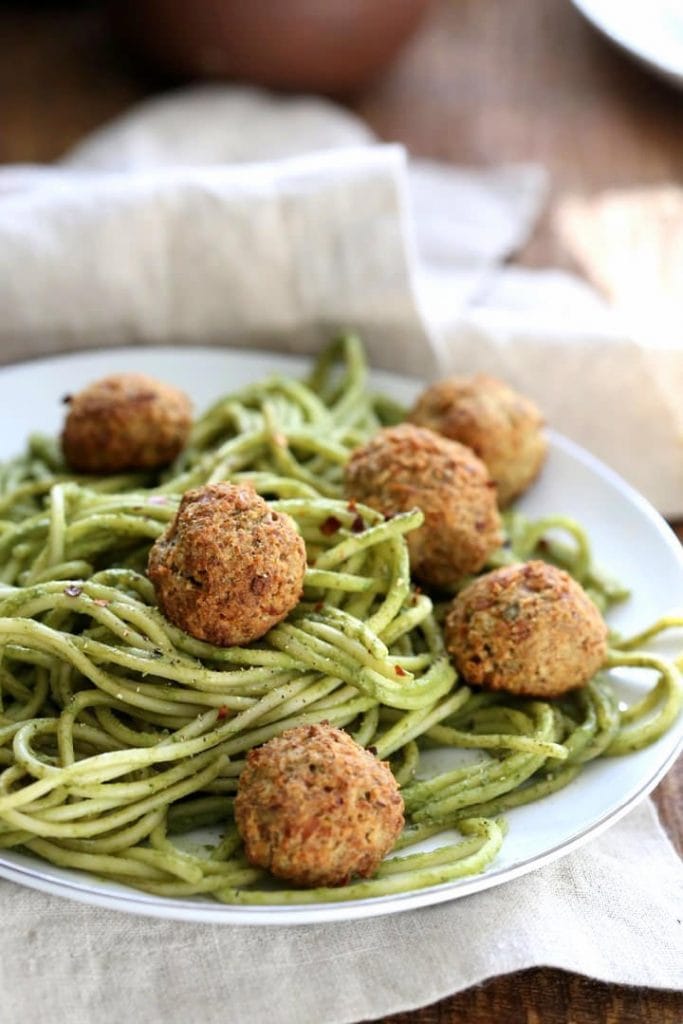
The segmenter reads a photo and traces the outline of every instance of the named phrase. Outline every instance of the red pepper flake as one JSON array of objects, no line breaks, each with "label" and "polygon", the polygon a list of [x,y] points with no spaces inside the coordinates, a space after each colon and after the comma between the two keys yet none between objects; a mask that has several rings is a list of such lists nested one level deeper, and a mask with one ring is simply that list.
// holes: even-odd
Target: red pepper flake
[{"label": "red pepper flake", "polygon": [[359,514],[355,516],[355,517],[351,525],[351,529],[353,533],[362,533],[365,529],[365,524],[362,516]]},{"label": "red pepper flake", "polygon": [[163,506],[168,503],[168,499],[163,495],[153,495],[148,498],[148,503],[154,505]]},{"label": "red pepper flake", "polygon": [[108,606],[110,602],[108,600],[104,599],[94,599],[93,603],[98,606],[101,607],[106,607]]},{"label": "red pepper flake", "polygon": [[400,665],[396,665],[395,667],[395,671],[396,675],[402,677],[406,676],[406,672]]},{"label": "red pepper flake", "polygon": [[348,510],[352,512],[355,512],[357,508],[357,503],[356,499],[352,498],[348,501],[347,506]]},{"label": "red pepper flake", "polygon": [[334,516],[329,516],[321,525],[320,529],[322,534],[326,536],[330,536],[336,533],[341,528],[342,524],[340,520]]},{"label": "red pepper flake", "polygon": [[321,612],[324,606],[324,601],[317,601],[313,607],[314,612]]},{"label": "red pepper flake", "polygon": [[82,587],[72,584],[64,588],[64,594],[69,597],[77,597],[81,595],[82,591]]},{"label": "red pepper flake", "polygon": [[217,715],[217,719],[222,720],[226,718],[229,713],[229,709],[224,704],[218,708]]},{"label": "red pepper flake", "polygon": [[264,593],[267,589],[269,584],[270,578],[268,574],[260,573],[262,574],[256,574],[251,578],[250,587],[251,592],[258,596]]}]

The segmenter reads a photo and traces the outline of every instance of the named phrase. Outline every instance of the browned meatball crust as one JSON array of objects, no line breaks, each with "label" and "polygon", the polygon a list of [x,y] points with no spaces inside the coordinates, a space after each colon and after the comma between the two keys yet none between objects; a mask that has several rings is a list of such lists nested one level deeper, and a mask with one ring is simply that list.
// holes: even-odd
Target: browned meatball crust
[{"label": "browned meatball crust", "polygon": [[69,466],[77,471],[108,474],[122,471],[152,469],[170,464],[186,444],[192,420],[192,408],[189,399],[182,391],[142,374],[127,373],[104,377],[68,399],[69,407],[62,436],[63,454]]},{"label": "browned meatball crust", "polygon": [[404,825],[403,800],[388,764],[380,761],[341,730],[324,723],[295,727],[250,752],[239,782],[235,805],[235,818],[250,863],[269,870],[273,875],[304,887],[343,885],[354,876],[367,877],[375,873],[383,857],[391,850]]},{"label": "browned meatball crust", "polygon": [[346,468],[345,485],[347,496],[389,515],[419,507],[424,513],[424,525],[407,535],[412,570],[422,581],[441,587],[452,587],[465,575],[480,570],[490,553],[502,544],[501,524],[496,502],[495,488],[483,463],[469,448],[426,429],[410,424],[403,424],[380,431],[365,445],[354,452]]},{"label": "browned meatball crust", "polygon": [[218,483],[186,492],[183,496],[176,517],[153,545],[148,559],[148,574],[154,585],[159,607],[169,620],[194,637],[221,646],[245,644],[262,636],[292,610],[300,599],[306,567],[305,544],[290,517],[275,510],[249,486]]},{"label": "browned meatball crust", "polygon": [[411,422],[438,432],[471,448],[484,462],[497,486],[499,503],[502,508],[524,491],[538,475],[547,454],[547,439],[543,430],[543,417],[535,404],[500,380],[483,373],[470,378],[454,376],[435,383],[421,394],[408,417]]},{"label": "browned meatball crust", "polygon": [[586,684],[603,665],[607,652],[607,628],[597,608],[577,582],[562,570],[540,560],[501,568],[481,576],[464,589],[454,600],[446,618],[445,631],[446,644],[458,671],[466,682],[494,690],[503,690],[522,695],[551,698]]}]

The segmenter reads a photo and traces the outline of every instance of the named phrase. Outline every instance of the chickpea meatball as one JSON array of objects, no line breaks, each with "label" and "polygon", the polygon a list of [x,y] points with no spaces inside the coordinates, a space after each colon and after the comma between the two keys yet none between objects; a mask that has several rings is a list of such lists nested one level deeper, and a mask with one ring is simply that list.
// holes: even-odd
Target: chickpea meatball
[{"label": "chickpea meatball", "polygon": [[306,552],[304,542],[290,517],[275,510],[249,486],[221,483],[209,485],[184,493],[175,518],[151,548],[148,563],[148,574],[154,586],[159,606],[168,619],[190,635],[220,646],[245,644],[262,636],[292,610],[300,599],[306,567]]},{"label": "chickpea meatball", "polygon": [[543,431],[543,418],[536,405],[501,381],[488,375],[478,374],[471,378],[453,377],[437,382],[422,393],[408,417],[411,422],[429,428],[469,447],[483,460],[497,486],[499,506],[504,507],[526,490],[539,473],[547,454],[547,440]]},{"label": "chickpea meatball", "polygon": [[235,818],[250,863],[266,869],[279,878],[307,887],[344,885],[354,876],[367,877],[375,873],[383,857],[391,850],[404,825],[403,800],[388,763],[380,761],[341,730],[324,723],[295,727],[250,752],[240,778],[235,803]]},{"label": "chickpea meatball", "polygon": [[366,445],[354,451],[346,468],[345,484],[347,496],[389,515],[419,507],[424,514],[424,524],[407,536],[413,573],[426,583],[441,587],[452,587],[465,575],[480,570],[488,556],[502,544],[501,524],[496,502],[495,487],[484,464],[469,448],[426,429],[407,423],[381,430]]},{"label": "chickpea meatball", "polygon": [[172,462],[186,443],[191,425],[192,410],[190,401],[182,391],[142,374],[127,373],[106,377],[93,383],[69,399],[69,407],[62,436],[62,446],[65,459],[72,469],[82,472],[108,474],[122,471],[160,468]]},{"label": "chickpea meatball", "polygon": [[607,628],[597,608],[577,582],[564,571],[542,561],[531,561],[498,569],[480,577],[466,587],[454,600],[446,618],[445,631],[446,645],[453,657],[457,669],[466,682],[490,689],[543,698],[553,698],[586,684],[603,665],[607,652]]}]

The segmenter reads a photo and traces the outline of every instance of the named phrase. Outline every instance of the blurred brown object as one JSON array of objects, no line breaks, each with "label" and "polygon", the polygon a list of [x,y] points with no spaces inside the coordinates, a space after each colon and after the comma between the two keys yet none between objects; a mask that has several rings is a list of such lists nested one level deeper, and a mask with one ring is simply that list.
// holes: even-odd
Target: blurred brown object
[{"label": "blurred brown object", "polygon": [[135,52],[152,61],[162,71],[185,77],[241,79],[269,87],[313,91],[336,95],[352,93],[367,84],[387,65],[416,28],[431,0],[259,0],[258,4],[239,0],[205,0],[198,4],[186,4],[171,0],[113,0],[110,7],[113,24]]}]

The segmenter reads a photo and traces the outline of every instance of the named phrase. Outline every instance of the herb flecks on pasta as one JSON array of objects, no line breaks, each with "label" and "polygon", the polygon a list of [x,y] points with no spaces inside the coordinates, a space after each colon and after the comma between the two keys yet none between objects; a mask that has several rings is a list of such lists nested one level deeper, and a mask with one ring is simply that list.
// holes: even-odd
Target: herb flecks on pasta
[{"label": "herb flecks on pasta", "polygon": [[[355,337],[343,337],[322,354],[307,382],[275,376],[218,401],[196,422],[187,448],[170,470],[96,478],[68,472],[54,440],[33,437],[25,454],[0,468],[0,848],[21,847],[59,866],[81,869],[165,897],[205,895],[237,904],[306,903],[380,896],[448,882],[485,869],[499,851],[506,830],[500,814],[568,785],[590,759],[636,749],[656,739],[672,724],[682,705],[678,665],[632,649],[678,619],[664,621],[633,641],[613,637],[606,669],[584,688],[551,703],[471,690],[459,683],[444,647],[441,624],[444,609],[411,585],[406,534],[422,524],[419,510],[385,519],[372,509],[342,499],[343,469],[353,448],[403,415],[394,402],[369,394],[363,350]],[[232,818],[234,796],[247,751],[291,727],[322,721],[347,729],[358,742],[388,759],[402,789],[409,820],[394,858],[384,862],[374,877],[338,888],[275,891],[263,872],[247,864]],[[295,522],[308,548],[303,600],[286,620],[246,647],[216,647],[185,634],[160,615],[145,569],[149,549],[175,515],[183,492],[224,480],[247,483]],[[561,517],[529,523],[514,511],[506,513],[506,542],[486,568],[540,556],[570,571],[603,610],[626,593],[595,568],[583,528]],[[647,670],[657,681],[637,705],[620,709],[608,673],[621,664]],[[476,750],[479,756],[430,779],[420,772],[420,753],[434,746]],[[222,838],[209,850],[171,838],[218,822]],[[411,852],[416,843],[446,833],[436,850]]]}]

